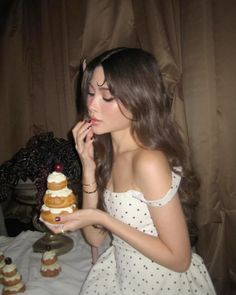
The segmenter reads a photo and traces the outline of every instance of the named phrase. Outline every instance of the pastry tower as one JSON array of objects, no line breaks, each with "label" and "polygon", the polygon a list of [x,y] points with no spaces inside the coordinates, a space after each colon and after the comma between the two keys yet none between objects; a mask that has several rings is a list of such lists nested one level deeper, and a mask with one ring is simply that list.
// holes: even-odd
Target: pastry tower
[{"label": "pastry tower", "polygon": [[47,189],[45,194],[43,198],[43,206],[41,207],[40,220],[45,223],[54,224],[59,224],[54,220],[58,215],[69,214],[77,210],[76,205],[76,198],[71,189],[68,188],[67,184],[67,180],[66,176],[62,173],[63,167],[56,166],[56,170],[48,175],[47,182]]},{"label": "pastry tower", "polygon": [[3,252],[0,251],[0,284],[3,284],[3,268],[5,265],[5,260]]},{"label": "pastry tower", "polygon": [[47,277],[54,277],[58,275],[60,273],[61,269],[60,264],[59,266],[57,256],[55,252],[56,251],[51,250],[50,246],[48,246],[48,248],[42,255],[40,273],[41,271],[42,276]]},{"label": "pastry tower", "polygon": [[8,256],[5,260],[5,265],[2,270],[3,280],[3,284],[4,286],[2,291],[2,295],[8,295],[20,293],[24,292],[26,288],[23,282],[22,283],[22,278],[18,271],[16,267],[12,262],[12,259],[9,257]]}]

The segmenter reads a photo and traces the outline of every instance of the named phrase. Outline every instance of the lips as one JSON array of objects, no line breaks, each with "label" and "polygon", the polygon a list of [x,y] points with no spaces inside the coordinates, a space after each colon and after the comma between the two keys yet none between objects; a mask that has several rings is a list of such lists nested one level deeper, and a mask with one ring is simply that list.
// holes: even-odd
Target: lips
[{"label": "lips", "polygon": [[95,125],[99,123],[100,122],[102,121],[100,120],[99,120],[96,118],[91,118],[91,121],[92,125]]}]

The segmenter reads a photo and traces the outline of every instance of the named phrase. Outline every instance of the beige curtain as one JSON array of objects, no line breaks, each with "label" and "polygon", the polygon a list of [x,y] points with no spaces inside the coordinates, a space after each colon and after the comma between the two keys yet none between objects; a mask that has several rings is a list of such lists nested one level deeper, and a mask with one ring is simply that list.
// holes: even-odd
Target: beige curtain
[{"label": "beige curtain", "polygon": [[236,25],[235,20],[236,4],[234,0],[219,1],[203,0],[85,0],[48,0],[36,1],[13,0],[5,19],[1,30],[0,59],[0,131],[2,135],[0,146],[0,163],[10,158],[28,139],[36,130],[53,131],[56,136],[66,137],[76,120],[75,85],[81,62],[85,58],[89,59],[106,49],[118,46],[132,46],[141,47],[150,51],[158,58],[167,90],[173,101],[173,113],[182,129],[183,133],[191,148],[193,162],[202,182],[200,204],[198,210],[198,220],[200,232],[197,250],[205,260],[219,294],[231,294],[235,293],[236,277],[235,196],[235,185],[233,169],[236,163],[234,153],[236,143],[233,126],[235,122],[235,81]]},{"label": "beige curtain", "polygon": [[201,197],[198,212],[200,231],[198,250],[205,259],[219,294],[235,294],[236,290],[236,179],[235,175],[236,161],[235,151],[236,147],[235,119],[236,111],[236,86],[235,82],[236,72],[236,4],[235,0],[217,1],[193,0],[195,1],[182,1],[182,27],[183,77],[183,86],[190,142],[192,147],[195,166],[201,178]]},{"label": "beige curtain", "polygon": [[179,125],[186,140],[188,140],[186,124],[185,111],[182,94],[182,86],[181,82],[182,68],[181,47],[180,16],[180,8],[179,1],[161,1],[151,0],[147,1],[139,0],[133,0],[133,6],[135,18],[136,32],[138,39],[138,44],[143,48],[153,53],[157,57],[164,80],[167,92],[173,100],[173,114]]},{"label": "beige curtain", "polygon": [[[32,1],[14,0],[3,31],[1,51],[0,86],[1,100],[3,100],[1,107],[1,117],[0,131],[4,136],[0,149],[0,162],[9,159],[13,153],[19,149],[34,132],[52,130],[58,136],[66,137],[76,120],[75,94],[74,90],[76,77],[83,57],[89,59],[106,49],[119,46],[141,46],[151,51],[160,60],[160,64],[166,83],[169,94],[174,98],[177,94],[177,89],[180,78],[181,64],[178,5],[176,1],[136,0],[97,0],[80,1],[74,0],[59,0]],[[181,110],[177,116],[181,126],[185,129],[185,120],[182,114],[182,103],[174,100],[174,107]]]}]

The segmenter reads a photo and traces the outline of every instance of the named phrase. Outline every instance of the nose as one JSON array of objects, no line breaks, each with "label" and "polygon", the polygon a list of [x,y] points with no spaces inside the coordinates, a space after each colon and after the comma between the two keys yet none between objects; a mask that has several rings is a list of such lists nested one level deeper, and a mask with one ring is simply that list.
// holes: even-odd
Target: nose
[{"label": "nose", "polygon": [[97,113],[98,105],[98,99],[97,95],[93,94],[95,95],[88,97],[87,102],[87,107],[90,114],[90,115],[95,113],[96,111]]}]

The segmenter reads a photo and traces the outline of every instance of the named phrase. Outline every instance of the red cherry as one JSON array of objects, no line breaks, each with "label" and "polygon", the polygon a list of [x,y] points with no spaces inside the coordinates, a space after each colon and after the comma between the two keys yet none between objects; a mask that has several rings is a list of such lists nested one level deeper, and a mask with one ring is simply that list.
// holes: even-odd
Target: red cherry
[{"label": "red cherry", "polygon": [[54,166],[54,171],[58,172],[62,172],[64,168],[63,164],[61,163],[56,163]]},{"label": "red cherry", "polygon": [[10,257],[6,257],[5,259],[5,263],[8,265],[12,263],[12,259]]}]

